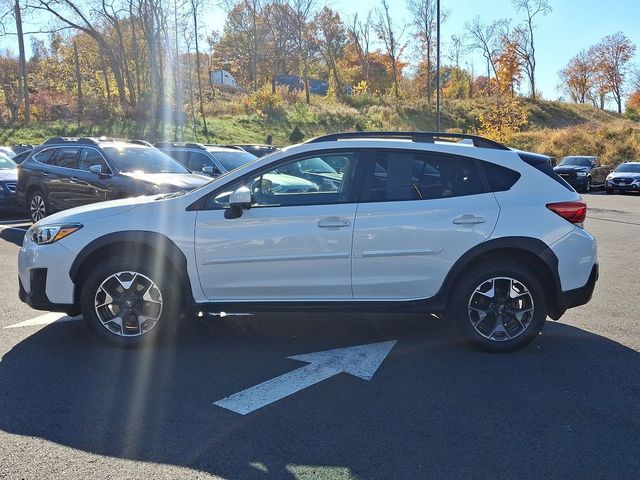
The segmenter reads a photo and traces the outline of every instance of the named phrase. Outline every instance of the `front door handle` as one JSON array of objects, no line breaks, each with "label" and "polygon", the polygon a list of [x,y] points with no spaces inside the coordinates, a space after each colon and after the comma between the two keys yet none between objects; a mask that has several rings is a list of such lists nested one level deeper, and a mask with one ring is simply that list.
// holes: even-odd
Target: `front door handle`
[{"label": "front door handle", "polygon": [[318,221],[317,226],[321,228],[335,228],[346,227],[350,225],[350,221],[348,219],[336,217],[328,217]]},{"label": "front door handle", "polygon": [[467,225],[484,223],[487,220],[483,217],[470,214],[464,214],[453,219],[452,222],[459,225]]}]

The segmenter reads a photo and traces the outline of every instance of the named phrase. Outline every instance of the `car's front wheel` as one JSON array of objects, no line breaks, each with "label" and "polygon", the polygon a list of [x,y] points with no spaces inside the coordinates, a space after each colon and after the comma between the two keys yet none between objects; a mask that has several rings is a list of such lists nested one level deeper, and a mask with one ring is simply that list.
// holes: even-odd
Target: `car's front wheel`
[{"label": "car's front wheel", "polygon": [[478,264],[463,274],[462,279],[456,284],[448,312],[465,340],[475,346],[489,352],[510,352],[523,347],[528,344],[540,334],[547,316],[547,303],[545,293],[541,282],[532,270],[518,263],[503,261]]},{"label": "car's front wheel", "polygon": [[29,209],[30,217],[33,223],[37,222],[48,215],[50,213],[49,210],[45,195],[39,190],[34,190],[29,196],[28,201],[28,205]]},{"label": "car's front wheel", "polygon": [[81,308],[83,316],[91,329],[106,341],[119,346],[133,346],[154,341],[172,329],[181,315],[182,304],[179,285],[175,284],[173,277],[168,269],[156,266],[163,263],[150,258],[126,256],[121,256],[107,260],[94,269],[85,279],[81,293]]}]

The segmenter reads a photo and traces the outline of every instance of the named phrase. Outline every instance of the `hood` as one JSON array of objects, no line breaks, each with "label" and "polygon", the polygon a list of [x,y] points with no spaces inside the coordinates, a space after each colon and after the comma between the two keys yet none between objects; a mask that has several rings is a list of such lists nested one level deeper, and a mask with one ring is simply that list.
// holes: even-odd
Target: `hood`
[{"label": "hood", "polygon": [[582,172],[586,172],[590,171],[590,167],[586,166],[574,165],[564,165],[562,166],[558,166],[554,167],[554,171],[561,173]]},{"label": "hood", "polygon": [[211,181],[211,177],[205,175],[189,173],[184,174],[178,173],[154,173],[132,172],[123,172],[122,174],[134,180],[157,186],[162,191],[191,190],[199,187]]},{"label": "hood", "polygon": [[18,170],[16,169],[11,169],[7,170],[0,170],[0,181],[13,181],[17,182],[18,176]]},{"label": "hood", "polygon": [[610,173],[610,178],[625,178],[640,179],[640,172],[617,172],[615,171]]},{"label": "hood", "polygon": [[69,223],[82,223],[97,218],[103,218],[124,213],[143,204],[154,202],[160,195],[153,195],[151,196],[142,196],[95,203],[82,206],[62,211],[46,217],[36,224],[41,225],[62,224]]}]

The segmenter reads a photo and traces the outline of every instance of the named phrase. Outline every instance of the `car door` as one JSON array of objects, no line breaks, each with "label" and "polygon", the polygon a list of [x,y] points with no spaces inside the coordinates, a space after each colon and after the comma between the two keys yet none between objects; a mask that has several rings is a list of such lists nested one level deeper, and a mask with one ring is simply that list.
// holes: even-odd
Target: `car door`
[{"label": "car door", "polygon": [[592,163],[592,173],[591,171],[592,179],[594,184],[605,184],[606,174],[605,169],[601,165],[597,157],[593,157],[591,161]]},{"label": "car door", "polygon": [[221,172],[219,168],[211,158],[207,155],[203,153],[199,152],[190,152],[187,169],[188,168],[195,173],[203,174],[203,168],[207,167],[211,167],[212,171],[211,176],[220,176]]},{"label": "car door", "polygon": [[353,292],[355,300],[403,300],[427,298],[436,294],[453,264],[467,251],[489,237],[497,221],[499,206],[493,194],[485,192],[475,159],[435,153],[381,150],[377,152],[368,164],[361,202],[358,209],[354,231],[352,273]]},{"label": "car door", "polygon": [[[78,171],[76,175],[76,180],[78,193],[73,200],[76,206],[103,201],[115,198],[112,173],[111,169],[102,155],[97,149],[84,147],[80,154]],[[99,175],[90,171],[91,166],[100,166],[103,173]]]},{"label": "car door", "polygon": [[46,182],[48,193],[48,199],[50,203],[50,208],[54,211],[67,209],[73,207],[77,202],[76,198],[82,195],[82,188],[77,182],[77,172],[79,153],[82,148],[75,146],[62,146],[57,149],[55,154],[47,163],[48,165]]},{"label": "car door", "polygon": [[[288,171],[291,164],[307,157],[290,159],[252,174],[211,194],[197,215],[195,234],[195,249],[197,266],[202,289],[210,300],[217,301],[341,300],[351,300],[351,245],[357,202],[356,172],[361,162],[361,153],[356,150],[342,153],[348,160],[348,166],[342,176],[332,187],[321,190],[317,184],[282,171]],[[244,211],[239,218],[229,219],[225,218],[230,192],[241,186],[248,186],[252,192],[252,207]]]}]

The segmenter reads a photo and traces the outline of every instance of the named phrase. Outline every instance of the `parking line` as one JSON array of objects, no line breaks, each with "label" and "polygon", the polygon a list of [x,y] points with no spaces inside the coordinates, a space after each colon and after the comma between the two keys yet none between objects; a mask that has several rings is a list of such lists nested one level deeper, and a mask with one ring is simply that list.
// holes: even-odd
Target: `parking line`
[{"label": "parking line", "polygon": [[27,231],[29,227],[27,226],[8,226],[0,225],[0,231],[5,230],[16,230],[20,231],[25,232]]},{"label": "parking line", "polygon": [[63,313],[51,312],[32,319],[17,323],[9,326],[5,326],[4,329],[35,326],[41,326],[48,325],[54,323],[74,321],[82,320],[82,316],[70,317]]}]

